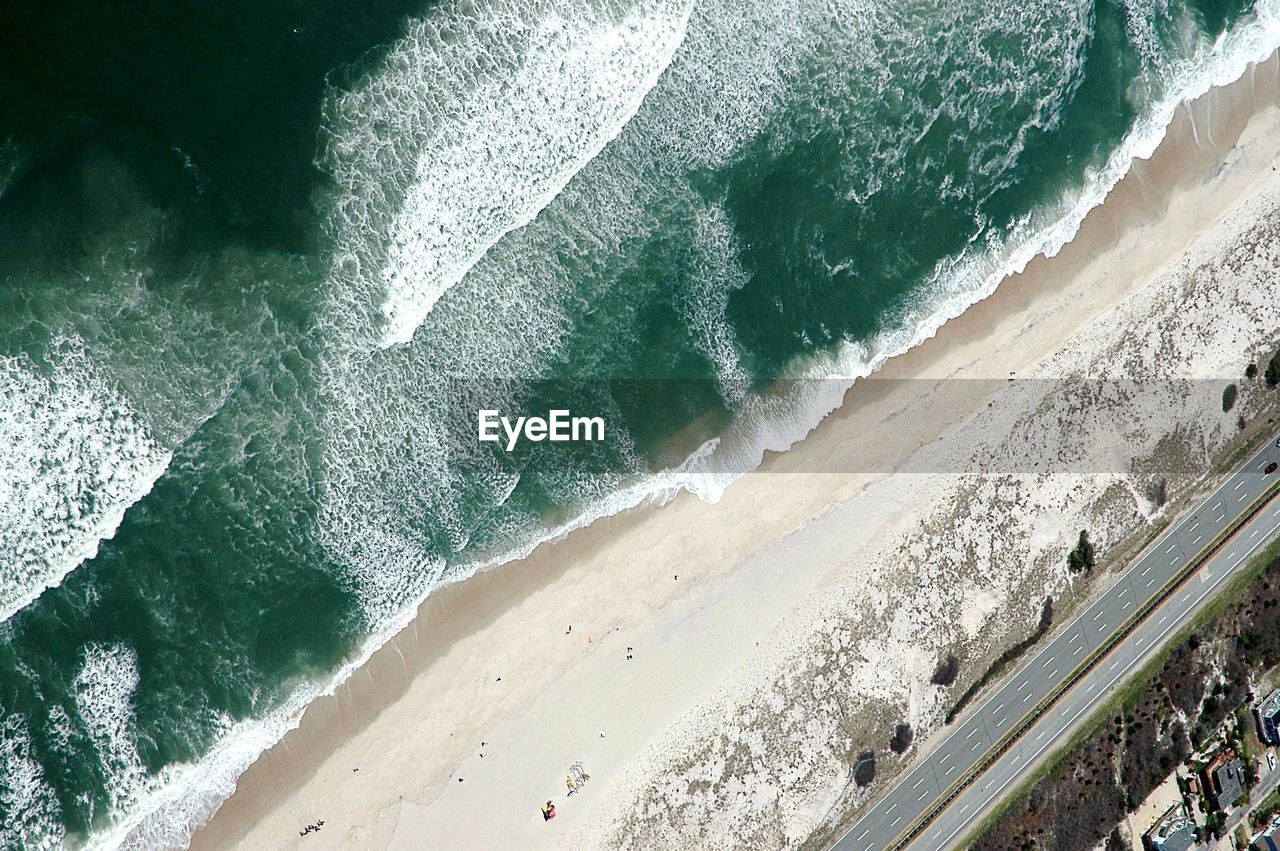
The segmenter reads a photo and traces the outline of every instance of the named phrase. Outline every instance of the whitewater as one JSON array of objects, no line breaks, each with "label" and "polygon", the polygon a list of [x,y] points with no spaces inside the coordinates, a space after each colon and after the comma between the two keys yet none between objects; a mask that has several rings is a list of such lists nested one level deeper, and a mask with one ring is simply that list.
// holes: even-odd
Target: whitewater
[{"label": "whitewater", "polygon": [[[697,184],[701,171],[740,165],[777,110],[794,95],[801,57],[811,56],[831,9],[718,6],[682,3],[572,5],[550,2],[535,5],[450,3],[408,23],[405,35],[352,85],[335,83],[326,96],[320,161],[336,187],[324,230],[334,244],[322,291],[315,446],[318,467],[314,537],[357,604],[363,637],[334,672],[288,681],[282,701],[258,718],[214,714],[215,743],[200,757],[150,771],[134,736],[141,681],[139,655],[125,643],[97,642],[85,648],[69,697],[110,778],[109,812],[88,839],[91,847],[182,847],[231,792],[244,769],[295,726],[310,701],[333,692],[412,618],[420,602],[437,588],[509,563],[602,517],[667,502],[685,491],[711,503],[769,452],[786,452],[840,405],[848,387],[924,340],[1039,256],[1054,256],[1139,158],[1150,157],[1182,104],[1240,77],[1280,48],[1280,7],[1268,3],[1224,35],[1168,60],[1137,11],[1128,11],[1131,42],[1160,61],[1161,85],[1104,161],[999,234],[985,233],[940,262],[873,335],[784,354],[782,369],[760,376],[728,311],[751,277],[738,258],[752,248],[734,231],[729,202]],[[577,344],[570,309],[584,299],[570,282],[633,251],[634,231],[671,205],[696,224],[687,264],[701,283],[675,298],[694,350],[713,365],[712,381],[735,413],[728,430],[702,442],[682,463],[653,470],[633,443],[619,449],[618,466],[588,482],[548,477],[547,492],[565,495],[569,515],[549,524],[518,498],[536,472],[483,458],[461,466],[444,399],[458,376],[515,404],[534,378],[564,363]],[[230,383],[215,374],[191,380],[201,391],[179,413],[146,406],[137,384],[123,388],[94,359],[83,339],[67,338],[52,369],[0,356],[0,437],[8,448],[0,497],[0,615],[7,621],[98,553],[134,505],[148,496],[231,395]],[[0,844],[56,845],[65,840],[59,808],[24,725],[9,715],[0,736],[0,759],[14,768],[0,790],[0,809],[23,816],[0,829]],[[871,61],[870,37],[883,22],[872,5],[858,2],[836,11],[857,55]],[[514,512],[477,541],[476,522],[457,508],[462,493],[483,503],[475,515]],[[852,180],[851,202],[871,205],[886,189],[887,177]],[[878,139],[876,154],[890,176],[900,152]],[[784,392],[758,393],[750,384],[758,378],[784,381]],[[1088,7],[1080,4],[1069,17],[1079,33],[1089,29]],[[1028,125],[1053,129],[1053,100]],[[1002,160],[975,155],[974,170],[1003,168]],[[71,720],[54,718],[54,736],[75,736]],[[1087,44],[1063,45],[1063,55],[1079,59]],[[1016,160],[1026,131],[1000,156]]]}]

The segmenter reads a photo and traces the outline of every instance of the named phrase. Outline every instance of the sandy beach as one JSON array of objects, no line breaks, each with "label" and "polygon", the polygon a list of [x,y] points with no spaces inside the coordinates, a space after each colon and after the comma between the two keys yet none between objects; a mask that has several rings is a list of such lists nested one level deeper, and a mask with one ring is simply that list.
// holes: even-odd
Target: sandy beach
[{"label": "sandy beach", "polygon": [[[1071,431],[1086,449],[1063,444],[1055,452],[1097,452],[1095,468],[1055,473],[1038,470],[1038,438],[1098,387],[1083,378],[1233,379],[1274,342],[1280,182],[1273,160],[1280,145],[1280,65],[1274,57],[1244,78],[1181,109],[1155,157],[1138,163],[1057,257],[1039,259],[920,345],[849,390],[843,405],[799,444],[730,486],[716,505],[689,496],[602,520],[515,562],[433,592],[411,623],[335,693],[311,704],[298,726],[240,777],[236,792],[192,840],[192,848],[292,848],[780,847],[798,844],[846,819],[910,758],[885,749],[895,721],[910,721],[921,749],[958,693],[1034,621],[1047,594],[1062,608],[1098,589],[1065,573],[1064,556],[1078,530],[1088,527],[1103,552],[1143,534],[1167,509],[1150,495],[1152,482],[1165,479],[1172,499],[1187,496],[1265,400],[1247,387],[1230,414],[1181,383],[1137,401],[1106,424],[1124,445],[1094,440],[1087,415]],[[858,789],[848,771],[852,755],[874,748],[882,766],[874,785]],[[948,690],[928,682],[940,657],[949,651],[962,658],[961,678]],[[570,798],[565,772],[579,760],[592,778]],[[554,799],[558,817],[545,823],[538,805]]]}]

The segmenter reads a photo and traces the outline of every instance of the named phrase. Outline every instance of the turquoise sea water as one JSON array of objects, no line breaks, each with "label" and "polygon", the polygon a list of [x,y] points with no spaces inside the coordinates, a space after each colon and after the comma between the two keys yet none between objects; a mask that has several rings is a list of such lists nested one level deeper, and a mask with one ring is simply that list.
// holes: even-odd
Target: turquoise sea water
[{"label": "turquoise sea water", "polygon": [[[398,2],[340,3],[5,4],[0,21],[0,847],[118,842],[179,846],[300,708],[400,624],[432,586],[518,553],[558,530],[680,486],[713,493],[752,465],[764,447],[789,446],[837,400],[813,395],[760,398],[778,376],[861,375],[988,291],[1007,270],[1060,245],[1138,153],[1150,152],[1178,100],[1230,79],[1280,45],[1277,11],[1241,2],[677,2]],[[514,454],[474,440],[477,408],[541,413],[554,404],[607,419],[608,440],[588,445],[523,444]]]}]

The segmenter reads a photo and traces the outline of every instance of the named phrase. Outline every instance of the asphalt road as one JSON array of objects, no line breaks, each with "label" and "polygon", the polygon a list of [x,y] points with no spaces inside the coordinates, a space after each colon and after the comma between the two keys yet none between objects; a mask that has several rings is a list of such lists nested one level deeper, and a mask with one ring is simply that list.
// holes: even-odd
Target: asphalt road
[{"label": "asphalt road", "polygon": [[[893,847],[905,830],[1010,731],[1108,637],[1122,628],[1135,610],[1157,593],[1280,476],[1280,470],[1266,477],[1262,471],[1271,461],[1280,461],[1276,435],[1268,442],[1190,513],[1156,539],[1106,593],[1059,630],[988,697],[966,713],[832,846],[839,851],[869,851]],[[1226,579],[1280,532],[1280,499],[1278,495],[1206,563],[1065,694],[975,781],[967,786],[907,847],[933,850],[953,845],[988,812],[992,803],[1038,758],[1065,739],[1071,725],[1083,718],[1164,639],[1184,623]]]}]

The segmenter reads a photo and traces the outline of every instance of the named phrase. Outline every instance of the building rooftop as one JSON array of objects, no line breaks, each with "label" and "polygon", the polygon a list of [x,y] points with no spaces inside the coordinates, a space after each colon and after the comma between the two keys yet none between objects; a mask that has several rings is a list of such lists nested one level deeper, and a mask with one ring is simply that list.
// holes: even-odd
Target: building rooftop
[{"label": "building rooftop", "polygon": [[1181,804],[1175,804],[1165,812],[1151,829],[1145,835],[1152,851],[1187,851],[1194,846],[1195,838],[1195,826]]}]

